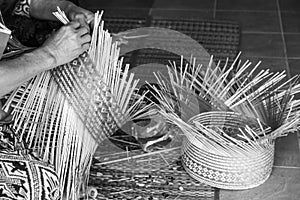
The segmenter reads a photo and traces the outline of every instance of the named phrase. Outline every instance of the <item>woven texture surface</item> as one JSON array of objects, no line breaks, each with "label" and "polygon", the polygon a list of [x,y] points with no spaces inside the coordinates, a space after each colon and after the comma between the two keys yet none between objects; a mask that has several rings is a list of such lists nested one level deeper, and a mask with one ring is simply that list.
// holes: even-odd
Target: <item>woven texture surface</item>
[{"label": "woven texture surface", "polygon": [[[106,140],[100,145],[94,156],[93,163],[90,171],[89,186],[98,190],[97,199],[139,199],[144,200],[152,199],[161,200],[165,199],[208,200],[219,199],[218,190],[211,187],[192,178],[187,174],[182,165],[180,160],[180,156],[182,137],[179,137],[169,144],[168,148],[151,152],[145,152],[141,149],[137,148],[138,143],[132,139],[120,138],[120,134],[115,135],[119,135]],[[118,139],[117,143],[113,138]],[[122,144],[121,140],[126,141]],[[125,146],[128,147],[124,151]]]},{"label": "woven texture surface", "polygon": [[[216,62],[220,60],[224,61],[229,57],[229,62],[233,60],[239,51],[240,31],[239,26],[236,22],[226,21],[207,21],[196,19],[165,19],[155,18],[151,19],[139,18],[129,18],[125,16],[123,17],[109,16],[105,18],[105,25],[111,32],[116,33],[136,28],[147,27],[158,27],[171,29],[180,32],[189,36],[201,44],[208,52],[210,54],[214,56]],[[132,54],[129,60],[132,66],[149,63],[155,63],[168,64],[168,60],[180,60],[180,56],[167,52],[155,49],[143,49]],[[191,48],[189,45],[183,46],[181,45],[176,47],[176,41],[174,47],[183,50]]]},{"label": "woven texture surface", "polygon": [[[105,155],[99,151],[96,154],[90,174],[90,180],[89,185],[96,188],[98,192],[97,199],[188,199],[186,200],[218,199],[217,190],[205,184],[199,182],[190,177],[184,170],[179,161],[180,149],[176,150],[154,155],[142,157],[138,157],[134,160],[132,157],[143,154],[142,150],[123,151],[123,154],[115,154],[113,158]],[[107,16],[105,19],[105,25],[112,33],[117,33],[131,29],[149,26],[173,29],[189,36],[201,44],[210,54],[214,54],[216,62],[218,59],[224,60],[228,57],[230,61],[235,57],[238,51],[239,39],[239,26],[233,22],[207,21],[183,20],[153,19],[120,17],[112,16]],[[129,63],[134,67],[142,64],[153,63],[167,64],[171,60],[177,61],[181,59],[179,56],[165,51],[154,49],[142,49],[125,54],[125,62]],[[120,159],[124,161],[118,162],[114,162],[104,165],[98,164],[107,161],[116,160]],[[184,51],[190,47],[188,45],[175,47]],[[128,154],[131,156],[131,160],[124,160]],[[147,75],[142,69],[142,72],[146,77]],[[146,160],[151,160],[148,162],[143,162]]]},{"label": "woven texture surface", "polygon": [[182,165],[180,160],[181,145],[184,138],[180,135],[176,136],[173,140],[162,148],[149,152],[145,152],[140,148],[141,143],[123,132],[123,133],[118,130],[114,135],[104,141],[98,148],[95,154],[90,172],[89,186],[98,190],[97,199],[143,199],[161,200],[166,199],[209,200],[218,199],[218,190],[211,187],[192,178],[187,174]]},{"label": "woven texture surface", "polygon": [[189,200],[209,200],[218,199],[218,191],[205,184],[198,182],[193,179],[186,173],[181,165],[180,161],[177,161],[162,169],[150,173],[144,172],[126,172],[111,168],[107,166],[101,166],[93,165],[90,175],[89,185],[96,188],[98,192],[97,199],[118,199],[122,200],[129,199],[155,199],[159,200],[166,199]]},{"label": "woven texture surface", "polygon": [[[114,100],[109,90],[102,81],[93,81],[102,79],[92,76],[98,75],[87,57],[87,54],[82,54],[79,58],[74,60],[70,63],[56,68],[52,70],[52,74],[59,86],[66,96],[67,98],[78,114],[81,120],[84,121],[87,128],[97,142],[102,142],[106,136],[112,135],[117,129],[118,123],[112,113],[115,108]],[[98,95],[95,91],[101,91]],[[123,117],[120,113],[119,117]]]},{"label": "woven texture surface", "polygon": [[[182,159],[183,165],[189,175],[202,182],[218,188],[234,190],[249,189],[258,186],[267,180],[271,173],[274,159],[274,143],[260,142],[257,148],[249,149],[242,154],[237,149],[233,155],[233,153],[226,155],[212,150],[205,147],[200,147],[194,144],[189,138],[183,141],[182,154]],[[226,134],[234,138],[246,131],[245,130],[245,126],[250,126],[254,130],[259,133],[259,130],[253,125],[249,119],[244,119],[239,115],[223,112],[225,113],[217,112],[203,113],[200,117],[192,119],[193,123],[197,121],[207,128],[215,130],[219,135]],[[248,141],[244,141],[246,145]],[[234,149],[233,144],[231,149]]]}]

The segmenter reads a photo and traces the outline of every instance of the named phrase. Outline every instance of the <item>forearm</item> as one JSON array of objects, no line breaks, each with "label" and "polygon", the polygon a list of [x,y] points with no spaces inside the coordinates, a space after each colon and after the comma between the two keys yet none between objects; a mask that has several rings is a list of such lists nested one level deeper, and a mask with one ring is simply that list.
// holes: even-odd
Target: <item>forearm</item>
[{"label": "forearm", "polygon": [[29,12],[30,15],[35,18],[47,20],[57,20],[55,16],[53,16],[52,12],[57,11],[57,6],[59,6],[61,10],[65,11],[66,13],[76,4],[74,4],[71,2],[63,0],[31,0],[31,2]]},{"label": "forearm", "polygon": [[17,58],[0,62],[0,97],[8,93],[20,85],[34,76],[44,71],[55,67],[56,63],[55,58],[44,48],[40,48],[28,53],[26,53],[21,56]]}]

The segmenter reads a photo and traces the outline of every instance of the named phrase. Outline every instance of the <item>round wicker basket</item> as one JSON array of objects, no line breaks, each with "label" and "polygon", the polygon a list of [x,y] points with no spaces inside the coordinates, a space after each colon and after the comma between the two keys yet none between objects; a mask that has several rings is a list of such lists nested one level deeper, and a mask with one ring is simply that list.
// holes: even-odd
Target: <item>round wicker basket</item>
[{"label": "round wicker basket", "polygon": [[[188,174],[199,181],[218,188],[234,190],[239,190],[252,188],[261,184],[267,180],[271,173],[274,159],[274,141],[266,140],[260,141],[256,141],[258,148],[249,149],[245,152],[240,152],[239,148],[233,144],[230,148],[231,152],[237,152],[236,154],[230,153],[226,154],[220,153],[205,146],[197,145],[188,137],[184,139],[182,147],[182,163]],[[190,123],[198,122],[210,129],[221,129],[231,137],[237,139],[236,134],[248,125],[254,130],[257,130],[251,120],[241,117],[241,115],[235,113],[221,112],[207,112],[196,116],[190,120]],[[208,141],[211,138],[207,137]],[[199,132],[199,134],[204,134]]]}]

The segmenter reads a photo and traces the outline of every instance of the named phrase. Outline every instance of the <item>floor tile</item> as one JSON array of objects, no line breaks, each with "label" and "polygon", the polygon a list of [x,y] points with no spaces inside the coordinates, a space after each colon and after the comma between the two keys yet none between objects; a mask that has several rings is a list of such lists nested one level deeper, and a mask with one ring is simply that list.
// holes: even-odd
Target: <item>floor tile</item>
[{"label": "floor tile", "polygon": [[280,34],[249,34],[243,33],[241,37],[241,50],[245,56],[250,57],[284,57],[283,46],[283,44],[282,39]]},{"label": "floor tile", "polygon": [[300,34],[285,34],[285,38],[287,49],[287,56],[290,57],[296,57],[300,58]]},{"label": "floor tile", "polygon": [[185,1],[179,0],[155,0],[154,5],[153,3],[153,8],[176,9],[197,9],[204,10],[209,9],[213,10],[214,6],[214,1],[212,0],[200,0],[202,1],[196,0],[183,0]]},{"label": "floor tile", "polygon": [[290,70],[292,76],[299,74],[300,74],[300,59],[288,59]]},{"label": "floor tile", "polygon": [[156,9],[151,9],[150,14],[153,18],[157,18],[176,19],[213,19],[213,11],[211,10],[201,11],[197,11],[179,10],[174,10]]},{"label": "floor tile", "polygon": [[[289,59],[288,62],[289,62],[289,66],[291,75],[291,77],[298,75],[300,75],[300,59]],[[296,94],[295,97],[296,99],[300,99],[300,94]],[[299,131],[298,136],[300,136],[300,132]],[[300,137],[299,138],[300,140]],[[299,144],[300,146],[300,143]]]},{"label": "floor tile", "polygon": [[300,169],[291,169],[273,168],[273,171],[269,179],[263,184],[255,188],[247,190],[239,191],[220,190],[220,200],[299,200],[300,194]]},{"label": "floor tile", "polygon": [[277,166],[283,166],[300,167],[300,155],[299,148],[298,137],[296,133],[292,133],[288,135],[289,136],[278,138],[276,141],[275,150],[275,154],[274,165]]},{"label": "floor tile", "polygon": [[267,69],[269,69],[273,72],[281,72],[287,69],[286,68],[285,58],[271,58],[253,57],[248,57],[242,54],[241,59],[244,63],[247,59],[248,60],[252,63],[251,68],[253,68],[260,60],[261,62],[261,63],[257,69],[259,71]]},{"label": "floor tile", "polygon": [[293,11],[300,12],[300,1],[298,0],[279,0],[279,3],[281,11]]},{"label": "floor tile", "polygon": [[234,20],[239,22],[241,26],[241,30],[243,31],[247,31],[268,32],[280,32],[279,18],[277,12],[251,12],[231,11],[217,11],[216,14],[216,19]]},{"label": "floor tile", "polygon": [[93,9],[114,8],[151,8],[154,1],[154,0],[112,0],[79,0],[79,5],[89,8]]},{"label": "floor tile", "polygon": [[276,0],[234,0],[218,0],[217,3],[217,9],[226,10],[277,10],[276,1]]},{"label": "floor tile", "polygon": [[283,26],[283,30],[284,32],[293,33],[300,33],[300,21],[299,23],[300,16],[300,12],[294,13],[296,12],[281,12]]}]

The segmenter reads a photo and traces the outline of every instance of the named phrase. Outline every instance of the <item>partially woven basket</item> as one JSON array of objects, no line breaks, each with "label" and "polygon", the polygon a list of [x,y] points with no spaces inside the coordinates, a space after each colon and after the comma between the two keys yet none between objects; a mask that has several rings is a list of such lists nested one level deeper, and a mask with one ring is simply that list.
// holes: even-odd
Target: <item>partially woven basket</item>
[{"label": "partially woven basket", "polygon": [[[211,149],[206,146],[200,146],[194,143],[193,139],[188,137],[183,141],[182,152],[182,163],[188,174],[199,181],[210,185],[214,187],[233,190],[249,189],[257,186],[265,182],[271,174],[274,157],[274,142],[265,140],[256,143],[259,147],[251,149],[244,152],[240,152],[240,148],[236,146],[232,145],[232,152],[236,151],[235,155],[230,154],[226,155]],[[237,135],[248,125],[255,131],[255,124],[251,124],[239,114],[235,113],[221,112],[207,112],[196,116],[189,121],[192,123],[196,121],[207,127],[207,128],[216,130],[221,129],[231,137],[238,139]]]},{"label": "partially woven basket", "polygon": [[[116,130],[128,121],[136,119],[143,115],[147,115],[147,105],[143,104],[144,95],[136,94],[138,81],[129,70],[129,65],[123,65],[123,60],[119,58],[119,48],[118,43],[113,41],[109,32],[103,29],[102,13],[96,12],[94,22],[94,27],[90,49],[71,62],[64,65],[37,75],[14,91],[9,97],[4,108],[7,112],[12,106],[14,123],[13,127],[23,140],[28,144],[28,148],[33,149],[43,161],[52,164],[59,178],[59,186],[62,190],[60,198],[67,199],[79,199],[82,194],[86,195],[90,164],[97,147],[105,138],[109,138]],[[68,20],[64,13],[58,7],[58,11],[53,13],[60,20],[66,24]]]},{"label": "partially woven basket", "polygon": [[[201,182],[223,189],[238,190],[253,188],[265,182],[271,174],[274,158],[274,142],[276,138],[281,137],[298,130],[300,121],[299,115],[300,101],[294,99],[294,95],[300,92],[299,76],[297,76],[285,81],[286,76],[285,72],[273,73],[268,70],[255,71],[259,63],[252,69],[248,61],[241,65],[238,56],[230,67],[226,65],[221,69],[218,65],[214,68],[212,58],[207,67],[188,65],[176,66],[176,63],[169,65],[168,69],[170,81],[161,76],[157,75],[157,80],[162,84],[160,93],[157,97],[162,106],[161,114],[170,122],[178,126],[186,137],[182,146],[182,159],[183,165],[189,175]],[[179,102],[180,114],[176,113],[176,106],[167,97],[171,95]]]}]

